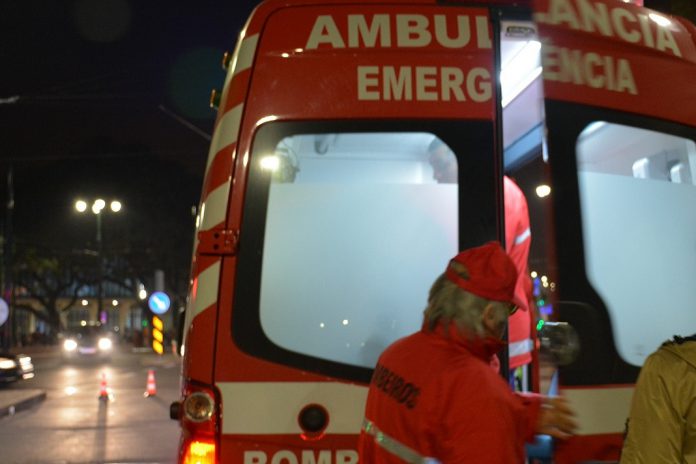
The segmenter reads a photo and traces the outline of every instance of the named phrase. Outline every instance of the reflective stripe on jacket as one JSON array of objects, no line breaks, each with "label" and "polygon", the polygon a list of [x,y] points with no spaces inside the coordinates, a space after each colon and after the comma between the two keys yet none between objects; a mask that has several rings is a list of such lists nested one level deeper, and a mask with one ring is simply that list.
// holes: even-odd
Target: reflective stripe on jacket
[{"label": "reflective stripe on jacket", "polygon": [[528,297],[531,293],[532,284],[528,270],[528,260],[531,244],[531,237],[530,224],[527,201],[522,191],[513,180],[504,175],[504,197],[506,250],[517,268],[518,276],[515,291],[515,303],[521,308],[509,318],[509,328],[508,335],[510,344],[509,357],[509,365],[511,369],[530,363],[532,359],[531,353],[534,345],[531,336],[531,317]]},{"label": "reflective stripe on jacket", "polygon": [[[506,382],[489,367],[488,360],[491,352],[483,342],[472,342],[457,333],[453,325],[447,330],[439,325],[434,332],[424,330],[399,340],[386,349],[378,361],[368,394],[365,417],[390,442],[399,444],[419,458],[434,459],[445,464],[471,463],[484,464],[514,464],[524,462],[524,442],[533,439],[541,399],[534,397],[522,397],[511,392]],[[410,462],[375,440],[375,436],[363,430],[360,437],[360,462],[372,464],[401,464]]]}]

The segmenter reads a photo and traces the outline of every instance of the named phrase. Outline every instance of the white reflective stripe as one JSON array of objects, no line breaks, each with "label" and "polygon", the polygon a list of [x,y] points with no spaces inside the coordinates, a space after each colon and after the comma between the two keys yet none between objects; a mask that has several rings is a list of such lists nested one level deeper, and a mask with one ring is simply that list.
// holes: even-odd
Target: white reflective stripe
[{"label": "white reflective stripe", "polygon": [[303,433],[298,423],[298,415],[304,407],[310,404],[318,404],[325,408],[329,415],[329,423],[325,433],[334,434],[358,434],[361,427],[368,388],[364,386],[334,382],[220,382],[216,384],[220,391],[222,399],[222,433],[243,435],[286,434],[299,434]]},{"label": "white reflective stripe", "polygon": [[225,220],[227,209],[228,196],[229,196],[230,181],[228,180],[211,192],[210,192],[201,206],[199,231],[203,231],[208,230],[221,223]]},{"label": "white reflective stripe", "polygon": [[561,394],[567,398],[571,407],[576,413],[576,418],[579,425],[577,435],[590,435],[614,433],[623,433],[625,426],[625,422],[629,415],[631,398],[635,387],[622,387],[598,388],[567,388],[561,387]]},{"label": "white reflective stripe", "polygon": [[533,351],[534,345],[533,341],[530,339],[525,339],[517,342],[509,343],[508,348],[508,352],[510,357],[520,356]]},{"label": "white reflective stripe", "polygon": [[531,232],[529,226],[525,231],[520,234],[515,238],[514,243],[515,245],[519,245],[525,241],[531,236]]},{"label": "white reflective stripe", "polygon": [[220,270],[220,260],[209,267],[199,274],[197,278],[195,295],[192,295],[191,308],[193,309],[192,314],[192,318],[199,314],[204,310],[212,305],[217,301]]},{"label": "white reflective stripe", "polygon": [[237,74],[251,67],[257,46],[259,34],[255,34],[242,40],[241,45],[236,57],[236,61],[232,64],[233,68],[232,70],[233,74]]},{"label": "white reflective stripe", "polygon": [[220,266],[219,259],[215,264],[206,269],[195,278],[195,293],[191,291],[187,304],[185,316],[183,335],[183,345],[185,346],[187,342],[188,330],[195,316],[201,313],[207,308],[212,306],[217,300]]},{"label": "white reflective stripe", "polygon": [[416,451],[404,444],[384,433],[372,422],[365,417],[362,428],[367,434],[373,436],[376,444],[409,464],[433,464],[440,463],[436,459],[422,456]]},{"label": "white reflective stripe", "polygon": [[216,127],[214,131],[209,150],[206,168],[206,173],[220,150],[237,141],[243,107],[242,102],[225,113]]}]

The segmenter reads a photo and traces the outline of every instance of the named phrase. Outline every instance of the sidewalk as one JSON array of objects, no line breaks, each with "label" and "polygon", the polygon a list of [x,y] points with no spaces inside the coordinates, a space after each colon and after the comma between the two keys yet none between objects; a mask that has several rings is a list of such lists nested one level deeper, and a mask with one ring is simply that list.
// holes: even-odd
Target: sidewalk
[{"label": "sidewalk", "polygon": [[46,392],[38,389],[12,389],[7,387],[0,388],[0,418],[8,415],[12,415],[21,410],[26,409],[46,398]]}]

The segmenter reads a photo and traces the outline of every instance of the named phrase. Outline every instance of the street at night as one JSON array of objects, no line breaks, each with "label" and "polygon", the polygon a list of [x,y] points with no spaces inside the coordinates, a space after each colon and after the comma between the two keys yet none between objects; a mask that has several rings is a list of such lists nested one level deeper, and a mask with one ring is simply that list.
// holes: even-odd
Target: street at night
[{"label": "street at night", "polygon": [[0,59],[4,71],[0,89],[0,464],[587,464],[696,463],[696,285],[696,85],[696,0],[244,0],[178,3],[134,0],[0,1]]},{"label": "street at night", "polygon": [[[58,347],[38,351],[32,355],[36,374],[34,378],[0,388],[0,401],[19,390],[34,394],[40,391],[47,393],[45,398],[0,418],[0,445],[2,464],[121,463],[175,463],[179,433],[178,424],[169,418],[169,404],[178,398],[179,359],[170,353],[160,356],[147,352],[134,352],[129,345],[120,345],[109,362],[87,359],[65,362]],[[155,395],[146,396],[149,369],[155,372]],[[106,379],[107,399],[101,398],[103,374]]]}]

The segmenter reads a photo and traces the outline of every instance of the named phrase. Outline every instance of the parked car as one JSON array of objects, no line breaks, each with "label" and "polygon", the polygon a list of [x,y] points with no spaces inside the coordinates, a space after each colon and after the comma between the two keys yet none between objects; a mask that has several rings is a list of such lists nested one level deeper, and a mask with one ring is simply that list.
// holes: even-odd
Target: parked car
[{"label": "parked car", "polygon": [[6,384],[20,380],[27,379],[34,377],[34,367],[30,356],[19,354],[15,354],[4,352],[0,352],[0,384]]},{"label": "parked car", "polygon": [[109,359],[113,351],[114,345],[111,333],[98,324],[87,324],[70,330],[63,336],[64,340],[62,345],[64,357],[68,359],[83,358],[90,358]]}]

